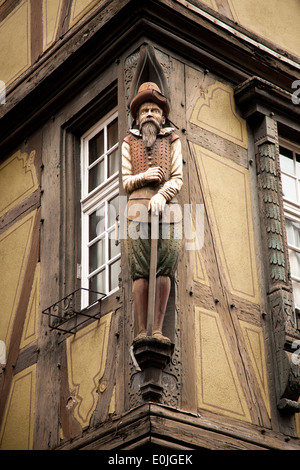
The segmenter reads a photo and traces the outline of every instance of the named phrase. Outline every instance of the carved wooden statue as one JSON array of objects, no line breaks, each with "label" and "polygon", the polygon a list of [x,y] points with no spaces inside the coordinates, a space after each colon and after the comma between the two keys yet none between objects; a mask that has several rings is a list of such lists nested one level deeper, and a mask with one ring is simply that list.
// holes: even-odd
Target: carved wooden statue
[{"label": "carved wooden statue", "polygon": [[[137,335],[135,340],[150,336],[170,343],[170,339],[162,335],[163,323],[171,286],[171,279],[177,266],[180,249],[181,227],[181,213],[175,197],[181,189],[183,181],[182,174],[182,163],[181,142],[172,127],[165,127],[170,108],[168,101],[155,83],[145,82],[139,88],[138,92],[131,102],[130,109],[135,124],[124,140],[122,147],[122,174],[124,190],[130,195],[126,210],[127,224],[127,249],[133,284],[134,311]],[[168,217],[163,216],[169,211]]]}]

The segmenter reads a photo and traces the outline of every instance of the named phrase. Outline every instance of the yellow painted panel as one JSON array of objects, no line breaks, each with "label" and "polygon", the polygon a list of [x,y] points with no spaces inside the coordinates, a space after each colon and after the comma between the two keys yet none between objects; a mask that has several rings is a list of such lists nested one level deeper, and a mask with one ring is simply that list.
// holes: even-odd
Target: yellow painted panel
[{"label": "yellow painted panel", "polygon": [[299,33],[300,13],[300,9],[299,0],[274,0],[270,1],[262,0],[228,0],[234,19],[240,24],[250,31],[255,33],[265,39],[278,46],[296,55],[300,56],[300,37]]},{"label": "yellow painted panel", "polygon": [[31,65],[30,12],[30,0],[23,0],[0,24],[0,43],[1,47],[0,62],[0,79],[5,83],[6,87],[25,71]]},{"label": "yellow painted panel", "polygon": [[70,19],[70,27],[71,27],[76,23],[86,14],[98,3],[102,3],[102,0],[74,0],[72,6],[71,14]]},{"label": "yellow painted panel", "polygon": [[[297,436],[300,440],[300,414],[298,413],[295,414],[296,430]],[[300,404],[300,399],[298,401]]]},{"label": "yellow painted panel", "polygon": [[38,188],[38,184],[36,172],[34,164],[35,151],[32,151],[28,157],[28,153],[22,153],[18,151],[0,165],[0,217],[18,204]]},{"label": "yellow painted panel", "polygon": [[197,145],[193,144],[202,177],[210,219],[223,266],[231,292],[236,295],[255,303],[259,303],[258,285],[254,241],[249,175],[248,170],[233,162]]},{"label": "yellow painted panel", "polygon": [[246,121],[239,116],[236,111],[233,90],[232,88],[220,82],[216,82],[208,86],[205,93],[199,87],[199,97],[196,102],[190,118],[190,122],[196,125],[220,136],[232,142],[245,148],[248,147]]},{"label": "yellow painted panel", "polygon": [[20,345],[20,349],[24,348],[37,339],[38,331],[38,324],[39,302],[39,298],[40,276],[40,264],[38,263],[36,268],[35,275],[31,292],[27,310],[26,315],[23,332]]},{"label": "yellow painted panel", "polygon": [[268,388],[267,374],[266,361],[264,342],[262,330],[261,328],[247,322],[241,321],[241,325],[245,342],[249,356],[251,360],[253,367],[260,389],[269,416],[270,418],[270,408]]},{"label": "yellow painted panel", "polygon": [[197,382],[197,397],[198,407],[205,409],[224,415],[229,416],[245,421],[251,422],[251,418],[242,387],[240,383],[232,356],[220,321],[217,314],[213,312],[195,307],[196,360],[197,368],[196,372]]},{"label": "yellow painted panel", "polygon": [[74,412],[74,416],[81,425],[83,427],[87,426],[97,403],[98,397],[97,388],[100,380],[104,373],[106,361],[109,335],[112,312],[101,318],[100,322],[94,322],[87,327],[82,329],[72,337],[67,339],[67,357],[68,365],[69,387],[73,397],[77,403]]},{"label": "yellow painted panel", "polygon": [[194,250],[196,251],[192,251],[194,264],[194,280],[208,286],[209,282],[205,267],[204,261],[202,255],[201,250]]},{"label": "yellow painted panel", "polygon": [[116,410],[116,388],[114,385],[111,401],[109,407],[109,414],[113,414]]},{"label": "yellow painted panel", "polygon": [[214,0],[202,0],[203,4],[204,3],[211,8],[212,8],[217,11],[218,11],[218,6],[217,8],[216,1]]},{"label": "yellow painted panel", "polygon": [[61,12],[62,0],[43,0],[43,50],[47,49],[51,44],[55,41]]},{"label": "yellow painted panel", "polygon": [[13,324],[19,299],[24,277],[24,272],[26,268],[29,250],[31,245],[32,231],[36,214],[34,210],[11,227],[0,236],[0,277],[1,281],[0,286],[0,296],[1,300],[0,307],[0,339],[5,342],[7,350],[10,341]]},{"label": "yellow painted panel", "polygon": [[9,397],[6,408],[0,434],[0,450],[31,450],[33,445],[33,434],[34,418],[35,396],[36,372],[36,364],[15,375],[13,379]]}]

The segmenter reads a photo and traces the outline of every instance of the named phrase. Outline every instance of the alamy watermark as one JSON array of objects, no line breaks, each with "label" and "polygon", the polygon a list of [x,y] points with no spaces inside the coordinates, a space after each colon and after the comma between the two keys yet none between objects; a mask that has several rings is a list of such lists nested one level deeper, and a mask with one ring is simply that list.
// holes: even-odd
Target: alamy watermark
[{"label": "alamy watermark", "polygon": [[6,102],[6,87],[4,81],[0,80],[0,105],[5,104]]},{"label": "alamy watermark", "polygon": [[292,89],[296,89],[295,90],[292,94],[292,100],[293,104],[298,105],[300,104],[300,81],[299,79],[294,81],[293,81],[292,85]]},{"label": "alamy watermark", "polygon": [[292,349],[293,349],[297,350],[292,354],[292,360],[293,364],[298,365],[300,365],[300,340],[294,340],[292,344]]},{"label": "alamy watermark", "polygon": [[[155,217],[152,213],[148,211],[147,206],[138,201],[127,206],[127,196],[119,196],[119,217],[114,204],[108,204],[108,217],[110,221],[119,220],[119,232],[117,236],[112,231],[110,236],[123,240],[130,238],[135,240],[139,239],[156,238],[169,239],[172,235],[171,226],[176,225],[176,230],[174,230],[174,239],[183,240],[184,248],[189,251],[199,250],[203,247],[204,241],[204,204],[184,204],[182,208],[178,203],[170,204],[166,204],[164,209],[159,219],[161,229],[159,233],[154,230],[155,226]],[[96,235],[98,236],[104,231],[103,220],[105,216],[104,211],[104,206],[95,211],[99,221],[96,226]]]}]

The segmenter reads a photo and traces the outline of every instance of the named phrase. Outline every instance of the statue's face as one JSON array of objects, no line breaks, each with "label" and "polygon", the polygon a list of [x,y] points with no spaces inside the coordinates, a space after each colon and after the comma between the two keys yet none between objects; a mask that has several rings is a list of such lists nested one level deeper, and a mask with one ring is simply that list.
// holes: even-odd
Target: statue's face
[{"label": "statue's face", "polygon": [[163,110],[155,103],[151,102],[146,102],[141,105],[139,109],[138,114],[136,121],[139,126],[141,127],[148,120],[155,119],[160,129],[165,122],[165,118],[163,114]]}]

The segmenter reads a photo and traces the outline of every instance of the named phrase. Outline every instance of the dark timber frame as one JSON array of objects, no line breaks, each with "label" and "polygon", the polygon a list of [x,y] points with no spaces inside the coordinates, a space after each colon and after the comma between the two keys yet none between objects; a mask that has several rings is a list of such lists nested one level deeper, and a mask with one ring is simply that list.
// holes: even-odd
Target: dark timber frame
[{"label": "dark timber frame", "polygon": [[[7,91],[7,105],[0,109],[0,154],[3,159],[21,142],[45,125],[44,139],[51,138],[50,120],[58,119],[58,133],[55,137],[64,160],[60,156],[55,163],[62,164],[64,170],[78,155],[78,136],[96,120],[100,103],[118,104],[120,113],[120,139],[124,136],[128,126],[127,98],[123,88],[125,59],[146,44],[154,44],[171,53],[180,60],[185,60],[226,79],[236,86],[235,99],[257,140],[257,161],[272,155],[261,152],[264,144],[276,145],[276,135],[266,131],[271,113],[281,135],[300,142],[299,107],[293,105],[290,92],[292,82],[300,77],[300,68],[292,65],[298,61],[290,55],[285,62],[242,39],[244,33],[250,36],[243,28],[213,12],[220,23],[209,20],[210,9],[197,0],[190,1],[190,7],[167,0],[106,0],[69,31],[60,24],[60,40],[14,84]],[[237,436],[236,424],[234,420],[203,411],[199,422],[194,388],[188,386],[192,381],[193,364],[188,359],[193,354],[188,331],[182,331],[183,355],[186,383],[182,385],[181,404],[186,411],[181,412],[164,405],[149,403],[132,407],[126,389],[130,369],[124,358],[130,346],[130,338],[121,333],[129,330],[130,319],[115,315],[112,327],[114,334],[109,350],[105,380],[113,385],[118,371],[122,371],[123,388],[116,399],[116,417],[99,426],[107,417],[100,406],[96,408],[91,427],[79,437],[76,423],[66,411],[61,411],[60,417],[65,436],[71,440],[60,447],[64,449],[134,449],[148,445],[180,449],[298,449],[300,445],[291,438],[287,444],[284,432],[291,428],[291,412],[288,401],[290,397],[286,385],[290,371],[286,366],[285,358],[292,338],[299,338],[299,331],[283,326],[279,334],[274,336],[273,348],[278,354],[278,362],[274,361],[276,396],[274,400],[276,412],[288,411],[282,424],[266,432],[263,426],[240,423]],[[56,334],[46,338],[47,325],[45,319],[42,325],[44,351],[40,353],[35,347],[30,352],[30,362],[36,362],[39,355],[37,383],[41,384],[41,376],[45,368],[50,372],[48,381],[62,386],[62,399],[56,389],[52,396],[39,396],[35,440],[35,448],[57,448],[59,444],[58,416],[60,412],[59,401],[67,399],[67,376],[59,374],[59,368],[65,369],[66,355],[64,343]],[[53,282],[45,296],[44,308],[78,288],[75,273],[78,241],[68,244],[68,230],[78,229],[78,205],[71,210],[66,203],[61,209],[56,226],[51,229],[60,231],[61,244],[60,287]],[[130,305],[130,279],[125,273],[122,280],[124,288],[117,296],[103,300],[101,312],[122,311]],[[77,107],[73,105],[61,116],[61,109],[73,102],[83,88],[94,87],[96,80],[107,71],[108,75],[97,92],[94,88],[89,103],[82,100]],[[274,286],[269,278],[269,305],[288,303],[283,294],[291,294],[289,283]],[[70,201],[74,201],[78,195],[72,185],[74,181],[78,183],[78,169],[71,165],[69,172],[70,179],[62,181],[63,194],[70,196]],[[46,223],[42,228],[42,249],[51,249],[50,230]],[[51,214],[53,201],[45,192],[42,197],[42,212]],[[182,302],[188,304],[192,291],[187,288],[182,291]],[[41,181],[50,185],[54,180],[46,168]],[[108,404],[112,394],[112,385],[102,395],[103,403]],[[187,128],[184,118],[178,120],[178,131],[184,135]],[[25,356],[19,357],[19,363],[16,351],[12,359],[20,368]],[[231,25],[241,34],[240,38],[230,32]],[[69,2],[64,1],[64,13],[69,11]],[[33,259],[38,258],[36,243]],[[251,39],[261,41],[252,34]],[[56,201],[60,204],[60,192]],[[114,361],[115,350],[119,353]]]}]

